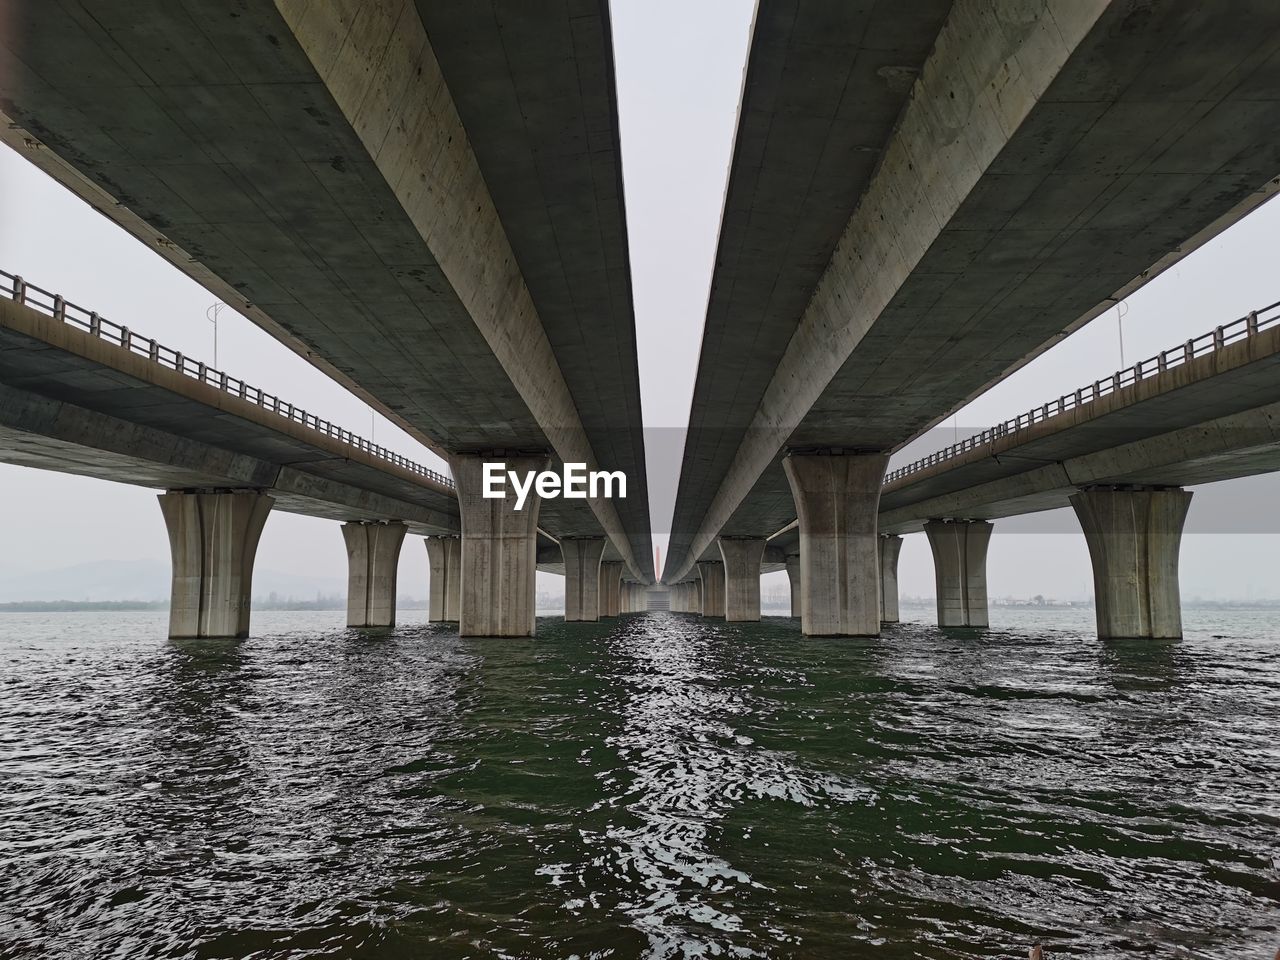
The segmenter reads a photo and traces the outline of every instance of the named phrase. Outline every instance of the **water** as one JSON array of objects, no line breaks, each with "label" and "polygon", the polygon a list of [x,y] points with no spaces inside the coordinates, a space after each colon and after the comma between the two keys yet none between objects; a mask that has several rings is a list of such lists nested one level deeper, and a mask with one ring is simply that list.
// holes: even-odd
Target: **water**
[{"label": "water", "polygon": [[447,629],[412,623],[387,634],[335,631],[336,613],[255,614],[256,638],[242,642],[166,642],[163,614],[5,615],[0,619],[0,957],[204,957],[953,958],[1025,956],[1028,943],[1043,938],[1052,956],[1269,957],[1280,943],[1280,648],[1275,614],[1189,613],[1193,628],[1182,643],[1098,643],[1085,612],[999,612],[1018,629],[949,632],[906,623],[876,641],[804,640],[789,619],[741,627],[658,613],[593,626],[543,619],[536,641],[463,640]]}]

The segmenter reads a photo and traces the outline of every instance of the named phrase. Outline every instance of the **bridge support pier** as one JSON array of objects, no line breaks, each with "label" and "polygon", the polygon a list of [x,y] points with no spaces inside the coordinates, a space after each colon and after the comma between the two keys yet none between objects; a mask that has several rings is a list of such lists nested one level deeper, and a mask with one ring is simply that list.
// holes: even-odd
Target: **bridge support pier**
[{"label": "bridge support pier", "polygon": [[760,580],[760,570],[766,542],[763,538],[726,538],[718,538],[719,549],[724,563],[725,591],[725,620],[731,622],[759,622],[761,601]]},{"label": "bridge support pier", "polygon": [[622,561],[605,561],[600,564],[599,575],[600,617],[617,617],[620,613],[621,591],[621,578],[624,565]]},{"label": "bridge support pier", "polygon": [[169,535],[172,560],[172,577],[169,638],[244,638],[249,634],[253,565],[261,533],[273,504],[272,498],[262,493],[248,492],[168,492],[158,497]]},{"label": "bridge support pier", "polygon": [[989,619],[986,574],[986,557],[993,526],[990,522],[975,520],[941,521],[934,520],[926,523],[924,528],[934,557],[938,623],[942,627],[988,627]]},{"label": "bridge support pier", "polygon": [[545,456],[504,457],[474,454],[450,455],[449,460],[459,501],[462,526],[460,636],[522,637],[534,635],[536,627],[536,595],[535,590],[537,531],[540,498],[531,490],[522,510],[515,510],[516,498],[510,494],[503,498],[483,497],[483,467],[486,462],[505,462],[506,469],[522,473],[547,470],[548,460]]},{"label": "bridge support pier", "polygon": [[1192,493],[1181,489],[1094,488],[1082,490],[1070,498],[1085,535],[1092,561],[1098,634],[1101,639],[1140,638],[1162,639],[1182,637],[1178,565],[1180,540]]},{"label": "bridge support pier", "polygon": [[460,618],[461,594],[461,540],[457,537],[426,537],[425,544],[428,555],[430,573],[428,618],[430,622],[458,622]]},{"label": "bridge support pier", "polygon": [[348,561],[347,627],[394,627],[396,610],[396,591],[399,555],[407,531],[404,523],[348,522],[341,527],[345,543]]},{"label": "bridge support pier", "polygon": [[880,619],[882,623],[896,623],[900,621],[899,591],[898,582],[898,562],[902,544],[902,536],[882,533],[879,538]]},{"label": "bridge support pier", "polygon": [[878,636],[880,625],[877,518],[880,495],[888,454],[873,453],[860,454],[789,454],[783,461],[798,515],[800,535],[802,632],[807,635],[832,636]]},{"label": "bridge support pier", "polygon": [[576,622],[594,622],[599,620],[601,613],[601,561],[606,543],[605,538],[562,538],[560,543],[565,569],[565,620]]},{"label": "bridge support pier", "polygon": [[800,559],[798,554],[785,557],[785,568],[788,576],[790,588],[790,617],[799,618],[801,614],[800,606],[801,592],[801,582]]},{"label": "bridge support pier", "polygon": [[692,612],[699,613],[705,617],[724,618],[726,614],[725,595],[726,578],[724,564],[720,561],[701,561],[697,563],[700,580],[701,602],[696,604]]}]

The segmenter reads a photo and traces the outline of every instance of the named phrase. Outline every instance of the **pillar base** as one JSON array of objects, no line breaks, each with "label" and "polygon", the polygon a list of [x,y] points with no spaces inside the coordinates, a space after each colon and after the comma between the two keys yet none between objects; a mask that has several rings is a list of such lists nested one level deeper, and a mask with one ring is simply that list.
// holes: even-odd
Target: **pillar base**
[{"label": "pillar base", "polygon": [[1073,495],[1070,500],[1084,532],[1092,561],[1098,634],[1101,639],[1143,638],[1148,639],[1176,639],[1182,636],[1178,563],[1181,534],[1192,494],[1182,489],[1090,488]]},{"label": "pillar base", "polygon": [[985,565],[993,524],[985,521],[934,521],[927,522],[924,527],[934,558],[938,624],[942,627],[989,627],[988,598]]},{"label": "pillar base", "polygon": [[562,538],[560,543],[565,569],[565,620],[572,622],[594,622],[600,619],[600,573],[601,561],[606,543],[605,538]]},{"label": "pillar base", "polygon": [[426,537],[425,542],[429,563],[429,605],[428,622],[458,622],[460,618],[461,594],[461,541],[459,537]]},{"label": "pillar base", "polygon": [[765,540],[761,538],[718,538],[718,544],[724,564],[725,590],[725,619],[730,622],[760,622],[760,568],[765,548]]},{"label": "pillar base", "polygon": [[879,539],[880,617],[882,623],[900,623],[900,610],[898,580],[898,562],[902,544],[902,537],[897,535],[882,534]]},{"label": "pillar base", "polygon": [[448,457],[458,496],[462,521],[460,635],[487,637],[533,637],[536,627],[536,563],[537,529],[540,498],[531,490],[522,510],[515,510],[516,496],[509,490],[504,498],[483,497],[483,472],[485,462],[505,463],[505,469],[521,473],[545,471],[549,463],[546,457],[506,457],[495,455],[455,454]]},{"label": "pillar base", "polygon": [[172,578],[169,638],[246,638],[249,632],[253,565],[261,533],[273,504],[272,497],[256,492],[168,492],[157,497],[168,529],[172,560]]},{"label": "pillar base", "polygon": [[701,591],[701,602],[693,612],[697,612],[706,617],[724,618],[726,613],[725,602],[725,581],[724,564],[719,561],[701,561],[696,564],[699,572]]},{"label": "pillar base", "polygon": [[624,565],[621,561],[605,561],[600,564],[599,583],[599,591],[601,607],[600,613],[602,617],[616,617],[620,615],[621,603],[621,578]]},{"label": "pillar base", "polygon": [[403,523],[382,523],[350,522],[342,525],[348,560],[347,627],[392,627],[395,622],[396,589],[399,554],[407,530]]},{"label": "pillar base", "polygon": [[880,628],[879,544],[877,533],[878,505],[888,454],[787,455],[783,462],[797,510],[800,533],[802,632],[807,635],[832,636],[878,636]]}]

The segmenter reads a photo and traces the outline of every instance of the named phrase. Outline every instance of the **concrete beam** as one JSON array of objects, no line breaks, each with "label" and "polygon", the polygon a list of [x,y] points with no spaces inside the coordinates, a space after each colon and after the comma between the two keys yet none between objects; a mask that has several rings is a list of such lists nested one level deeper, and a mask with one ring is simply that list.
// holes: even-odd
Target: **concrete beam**
[{"label": "concrete beam", "polygon": [[352,522],[343,524],[341,528],[346,548],[348,564],[347,626],[355,628],[395,626],[396,592],[399,556],[407,529],[403,523]]},{"label": "concrete beam", "polygon": [[600,620],[601,610],[601,562],[606,544],[605,538],[561,538],[560,543],[565,571],[565,620],[593,622]]},{"label": "concrete beam", "polygon": [[1080,491],[1070,498],[1088,543],[1093,569],[1098,634],[1101,639],[1141,638],[1166,639],[1182,637],[1178,564],[1181,535],[1192,493],[1177,489],[1117,489],[1095,488]]},{"label": "concrete beam", "polygon": [[729,538],[720,538],[718,542],[724,565],[725,585],[725,619],[730,622],[758,622],[760,618],[760,585],[761,565],[766,543],[765,539]]},{"label": "concrete beam", "polygon": [[925,524],[925,531],[934,557],[938,623],[942,627],[988,627],[989,621],[985,558],[994,524],[982,521],[935,521]]},{"label": "concrete beam", "polygon": [[900,621],[900,613],[898,577],[898,564],[902,543],[901,536],[881,534],[879,540],[880,618],[882,623],[896,623]]},{"label": "concrete beam", "polygon": [[801,630],[807,635],[878,636],[880,625],[877,518],[880,491],[888,455],[875,453],[859,455],[791,455],[783,460],[799,519],[801,570]]},{"label": "concrete beam", "polygon": [[252,593],[252,570],[260,536],[273,504],[271,497],[252,491],[206,493],[174,491],[158,496],[168,532],[172,558],[172,581],[169,634],[171,638],[242,638],[248,636]]},{"label": "concrete beam", "polygon": [[429,607],[428,618],[430,622],[456,622],[460,621],[461,597],[461,539],[457,537],[431,537],[424,540],[429,562]]},{"label": "concrete beam", "polygon": [[[519,637],[536,634],[536,558],[538,518],[540,499],[532,489],[521,511],[515,509],[515,497],[487,498],[482,495],[483,466],[492,456],[454,454],[449,457],[450,469],[456,484],[462,522],[460,636]],[[503,457],[508,469],[522,474],[537,473],[547,468],[548,458],[540,457]]]}]

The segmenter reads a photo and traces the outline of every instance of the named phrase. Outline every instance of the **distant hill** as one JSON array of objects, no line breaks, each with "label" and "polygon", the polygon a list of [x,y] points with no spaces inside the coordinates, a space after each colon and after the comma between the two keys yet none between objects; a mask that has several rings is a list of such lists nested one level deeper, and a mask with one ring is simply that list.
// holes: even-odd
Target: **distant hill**
[{"label": "distant hill", "polygon": [[[50,570],[34,571],[0,570],[0,603],[22,601],[167,601],[170,593],[170,565],[168,560],[88,562]],[[345,579],[314,577],[267,569],[256,569],[254,575],[253,593],[255,597],[265,597],[273,593],[282,598],[313,599],[318,595],[346,596]]]}]

